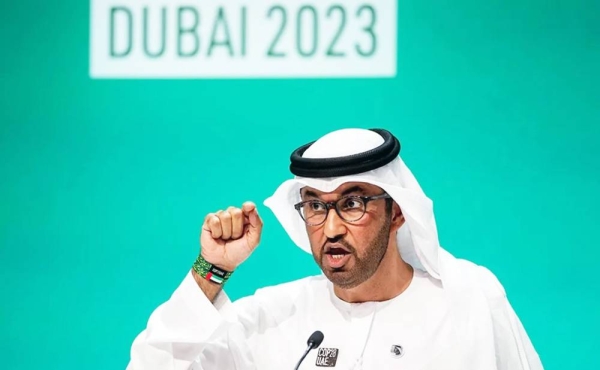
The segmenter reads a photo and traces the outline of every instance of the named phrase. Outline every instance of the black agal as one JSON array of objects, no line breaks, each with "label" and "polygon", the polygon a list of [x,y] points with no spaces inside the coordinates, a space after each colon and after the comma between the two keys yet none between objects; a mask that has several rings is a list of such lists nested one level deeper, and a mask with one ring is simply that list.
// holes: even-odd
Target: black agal
[{"label": "black agal", "polygon": [[364,152],[342,157],[324,158],[303,158],[302,155],[315,141],[311,142],[300,147],[291,154],[290,170],[294,175],[303,177],[318,178],[337,177],[357,174],[375,169],[383,166],[389,163],[397,157],[400,151],[400,143],[397,138],[388,131],[383,129],[369,129],[381,135],[384,141],[380,146]]}]

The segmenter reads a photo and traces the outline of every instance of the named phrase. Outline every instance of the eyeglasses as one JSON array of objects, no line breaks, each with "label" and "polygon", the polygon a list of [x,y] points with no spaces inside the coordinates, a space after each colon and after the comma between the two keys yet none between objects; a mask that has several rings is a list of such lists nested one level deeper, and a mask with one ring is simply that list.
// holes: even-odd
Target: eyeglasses
[{"label": "eyeglasses", "polygon": [[366,206],[369,201],[388,198],[392,198],[388,194],[384,193],[379,195],[369,196],[346,196],[331,202],[325,202],[318,200],[310,200],[299,202],[293,206],[299,213],[301,217],[308,226],[317,226],[325,222],[330,209],[334,208],[341,219],[349,223],[358,221],[363,217],[366,212]]}]

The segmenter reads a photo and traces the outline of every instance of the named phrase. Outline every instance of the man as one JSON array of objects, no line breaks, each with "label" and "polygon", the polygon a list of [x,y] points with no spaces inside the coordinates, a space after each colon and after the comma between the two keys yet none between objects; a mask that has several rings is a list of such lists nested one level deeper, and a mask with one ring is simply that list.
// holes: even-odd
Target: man
[{"label": "man", "polygon": [[[201,231],[199,256],[189,273],[170,299],[153,312],[144,331],[137,336],[132,346],[128,370],[155,369],[224,369],[246,370],[293,369],[304,355],[300,368],[442,370],[543,370],[539,358],[518,318],[509,304],[502,286],[489,270],[455,258],[439,246],[432,204],[399,156],[400,146],[397,139],[386,130],[345,129],[333,132],[293,151],[290,169],[297,176],[284,182],[266,202],[295,244],[312,255],[324,274],[258,290],[255,294],[232,303],[221,288],[240,264],[246,260],[259,243],[262,231],[262,221],[253,202],[207,215]],[[324,334],[324,340],[306,341],[317,330]]]}]

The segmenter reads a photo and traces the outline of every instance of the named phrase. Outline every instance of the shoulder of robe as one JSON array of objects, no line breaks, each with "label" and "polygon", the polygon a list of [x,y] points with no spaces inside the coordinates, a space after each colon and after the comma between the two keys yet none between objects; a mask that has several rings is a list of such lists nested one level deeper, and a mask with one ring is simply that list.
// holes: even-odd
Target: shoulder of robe
[{"label": "shoulder of robe", "polygon": [[461,282],[467,289],[475,289],[481,291],[486,297],[489,303],[494,306],[506,300],[506,293],[504,287],[496,276],[491,270],[484,266],[478,265],[470,261],[462,259],[455,259],[456,267],[459,272],[460,270]]},{"label": "shoulder of robe", "polygon": [[316,288],[326,287],[326,278],[322,275],[315,275],[283,283],[257,289],[254,296],[262,301],[266,301],[270,302],[274,300],[287,300],[294,301],[303,295],[312,292]]},{"label": "shoulder of robe", "polygon": [[296,312],[298,304],[307,302],[320,290],[326,291],[327,287],[326,282],[326,278],[322,275],[315,275],[258,289],[255,292],[251,297],[252,301],[259,307],[262,312],[276,321],[280,322]]},{"label": "shoulder of robe", "polygon": [[453,285],[460,290],[478,290],[490,297],[505,297],[506,293],[504,287],[494,273],[486,267],[475,263],[466,259],[460,258],[453,255],[445,249],[440,248],[439,259],[445,279],[451,280]]}]

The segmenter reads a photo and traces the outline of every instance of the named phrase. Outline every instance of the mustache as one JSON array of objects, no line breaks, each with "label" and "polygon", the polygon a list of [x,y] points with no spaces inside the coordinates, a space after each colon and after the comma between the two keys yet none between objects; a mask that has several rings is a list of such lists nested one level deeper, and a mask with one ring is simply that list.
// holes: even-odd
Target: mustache
[{"label": "mustache", "polygon": [[322,247],[322,251],[326,251],[325,250],[328,244],[339,244],[343,245],[346,249],[353,254],[355,254],[356,250],[350,243],[345,240],[344,240],[342,236],[338,236],[333,238],[328,238],[325,242]]}]

